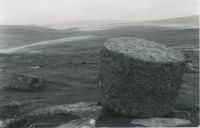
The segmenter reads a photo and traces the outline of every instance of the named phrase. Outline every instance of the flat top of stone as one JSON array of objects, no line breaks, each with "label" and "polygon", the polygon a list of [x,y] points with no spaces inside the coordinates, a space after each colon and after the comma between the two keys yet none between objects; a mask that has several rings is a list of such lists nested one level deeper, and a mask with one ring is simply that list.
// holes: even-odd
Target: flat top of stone
[{"label": "flat top of stone", "polygon": [[121,53],[129,57],[145,61],[152,62],[159,62],[163,63],[172,62],[180,62],[184,61],[184,57],[179,51],[171,49],[170,47],[157,43],[155,43],[155,42],[142,39],[129,37],[123,37],[119,38],[112,38],[107,41],[104,45],[104,47],[111,51]]}]

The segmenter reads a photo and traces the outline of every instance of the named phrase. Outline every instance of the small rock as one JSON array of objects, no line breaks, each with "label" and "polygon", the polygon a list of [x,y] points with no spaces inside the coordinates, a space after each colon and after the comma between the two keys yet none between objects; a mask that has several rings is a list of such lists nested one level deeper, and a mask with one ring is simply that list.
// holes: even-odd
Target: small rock
[{"label": "small rock", "polygon": [[199,72],[198,69],[195,69],[193,63],[189,62],[186,64],[185,71],[187,73],[198,73]]},{"label": "small rock", "polygon": [[199,106],[198,105],[194,105],[193,107],[193,111],[198,112],[199,112]]},{"label": "small rock", "polygon": [[26,90],[39,89],[43,88],[43,82],[41,78],[33,75],[22,74],[20,73],[15,73],[17,74],[13,74],[11,77],[11,78],[10,82],[6,88],[19,89]]},{"label": "small rock", "polygon": [[42,99],[38,100],[31,100],[17,101],[11,101],[11,102],[7,104],[2,106],[1,108],[7,108],[12,109],[19,108],[24,106],[29,105],[32,103],[35,103],[43,101]]},{"label": "small rock", "polygon": [[13,101],[11,101],[11,102],[1,107],[3,108],[7,108],[11,109],[9,108],[13,109],[18,108],[26,104],[23,104],[26,102]]},{"label": "small rock", "polygon": [[29,68],[33,69],[39,69],[41,67],[39,66],[36,66],[32,67]]},{"label": "small rock", "polygon": [[46,126],[42,123],[33,123],[35,124],[31,124],[28,128],[41,128]]},{"label": "small rock", "polygon": [[73,120],[68,123],[61,125],[55,128],[95,128],[95,124],[96,124],[94,119],[90,119],[84,118],[85,119],[81,119]]},{"label": "small rock", "polygon": [[175,118],[149,118],[147,119],[135,119],[131,121],[132,124],[143,125],[141,126],[150,127],[172,127],[179,126],[188,125],[192,123],[188,120]]},{"label": "small rock", "polygon": [[38,53],[42,53],[42,51],[38,51],[34,50],[36,51],[31,51],[29,52],[33,54]]}]

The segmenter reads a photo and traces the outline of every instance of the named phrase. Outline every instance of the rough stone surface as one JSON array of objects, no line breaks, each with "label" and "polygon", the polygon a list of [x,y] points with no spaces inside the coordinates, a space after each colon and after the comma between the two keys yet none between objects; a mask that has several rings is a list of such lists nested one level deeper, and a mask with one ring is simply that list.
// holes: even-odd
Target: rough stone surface
[{"label": "rough stone surface", "polygon": [[18,89],[27,90],[35,89],[39,89],[43,88],[43,82],[41,78],[36,76],[24,74],[18,73],[14,74],[11,77],[11,78],[10,82],[6,88]]},{"label": "rough stone surface", "polygon": [[100,57],[101,63],[99,79],[100,93],[100,103],[104,106],[116,112],[130,116],[139,117],[143,117],[162,116],[168,114],[173,108],[181,83],[185,68],[185,60],[183,55],[179,52],[168,47],[154,42],[136,38],[114,38],[107,41],[102,47],[100,53]]},{"label": "rough stone surface", "polygon": [[19,127],[24,125],[27,124],[31,125],[37,122],[43,121],[48,122],[48,120],[55,120],[59,118],[61,118],[65,120],[65,121],[69,121],[75,119],[81,119],[85,118],[98,119],[104,114],[104,110],[103,106],[101,106],[94,102],[79,102],[81,103],[62,105],[52,106],[39,109],[36,110],[20,118],[8,120],[6,124],[8,128],[13,128],[13,126],[17,126]]},{"label": "rough stone surface", "polygon": [[4,123],[1,119],[0,121],[0,128],[3,128],[4,127]]},{"label": "rough stone surface", "polygon": [[88,118],[97,119],[101,117],[99,116],[102,116],[104,109],[102,106],[96,104],[98,103],[94,102],[81,102],[79,103],[73,104],[61,105],[55,106],[51,106],[46,108],[42,108],[34,111],[29,114],[28,116],[39,117],[44,117],[49,116],[49,117],[61,114],[69,114],[75,116],[77,116],[79,118]]},{"label": "rough stone surface", "polygon": [[95,128],[95,120],[94,119],[90,119],[84,118],[86,119],[79,119],[70,121],[69,123],[63,124],[55,128]]},{"label": "rough stone surface", "polygon": [[135,119],[130,122],[133,124],[137,124],[147,127],[169,127],[182,126],[191,124],[192,123],[188,120],[175,118],[151,118],[147,119]]}]

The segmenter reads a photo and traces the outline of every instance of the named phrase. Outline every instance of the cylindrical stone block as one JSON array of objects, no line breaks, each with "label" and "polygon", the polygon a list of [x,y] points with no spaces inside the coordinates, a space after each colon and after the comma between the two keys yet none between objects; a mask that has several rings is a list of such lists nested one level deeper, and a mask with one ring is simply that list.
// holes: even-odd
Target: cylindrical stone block
[{"label": "cylindrical stone block", "polygon": [[125,37],[127,38],[113,38],[108,40],[102,47],[100,53],[100,57],[101,63],[99,79],[100,93],[100,97],[99,102],[104,106],[114,111],[128,116],[139,117],[144,117],[163,116],[167,114],[172,110],[181,85],[182,78],[184,73],[185,65],[185,60],[183,55],[179,52],[168,47],[167,46],[143,39],[133,38]]}]

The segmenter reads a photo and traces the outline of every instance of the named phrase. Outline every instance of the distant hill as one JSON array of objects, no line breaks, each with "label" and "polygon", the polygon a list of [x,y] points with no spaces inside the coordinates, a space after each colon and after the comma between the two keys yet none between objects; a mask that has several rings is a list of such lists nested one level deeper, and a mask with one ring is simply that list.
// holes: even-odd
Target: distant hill
[{"label": "distant hill", "polygon": [[66,30],[62,31],[54,29],[42,27],[29,25],[0,25],[0,49],[12,47],[18,46],[26,44],[34,43],[35,42],[48,40],[71,36],[71,35],[74,31],[74,29],[71,33],[71,30]]},{"label": "distant hill", "polygon": [[191,16],[180,17],[172,18],[164,19],[152,21],[142,22],[145,23],[155,24],[162,25],[172,25],[177,26],[175,25],[180,26],[199,26],[199,17],[198,15],[195,15]]},{"label": "distant hill", "polygon": [[156,25],[174,27],[190,27],[188,28],[194,27],[198,27],[199,25],[199,16],[197,15],[192,15],[194,16],[190,16],[171,18],[158,20],[148,21],[142,21],[142,22],[127,20],[109,20],[105,21],[101,20],[97,21],[84,21],[66,22],[58,23],[45,25],[43,26],[55,29],[62,29],[77,28],[80,30],[99,30],[110,29],[110,28],[127,26],[138,25],[138,24],[141,25]]},{"label": "distant hill", "polygon": [[[127,21],[110,20],[109,20],[96,20],[92,21],[73,21],[57,23],[44,25],[46,27],[52,28],[55,29],[65,29],[76,28],[81,29],[97,27],[101,27],[111,25],[111,26],[114,25],[114,26],[118,25],[122,23],[122,24],[126,23]],[[133,21],[128,21],[128,22],[132,22]]]},{"label": "distant hill", "polygon": [[16,34],[20,35],[18,34],[33,35],[46,35],[53,34],[58,35],[56,34],[61,34],[60,31],[59,31],[55,29],[48,28],[35,26],[23,25],[25,26],[21,25],[0,25],[0,33],[9,34]]}]

